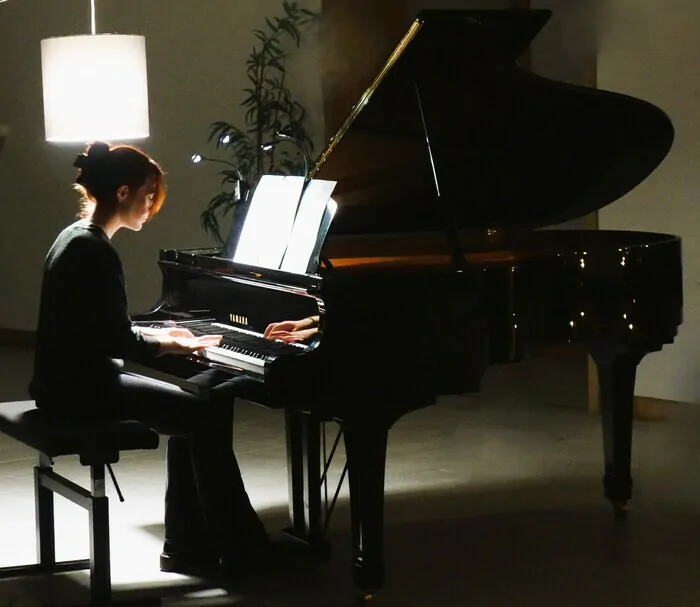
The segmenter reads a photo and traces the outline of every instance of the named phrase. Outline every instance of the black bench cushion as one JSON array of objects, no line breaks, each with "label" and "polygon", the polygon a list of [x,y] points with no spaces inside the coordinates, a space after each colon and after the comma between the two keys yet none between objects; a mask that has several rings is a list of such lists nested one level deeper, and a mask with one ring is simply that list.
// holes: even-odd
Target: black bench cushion
[{"label": "black bench cushion", "polygon": [[51,457],[63,455],[79,455],[88,451],[92,454],[103,452],[149,449],[157,449],[160,435],[140,422],[131,421],[113,422],[101,422],[77,420],[66,420],[45,411],[36,408],[34,401],[0,402],[0,432],[5,434]]}]

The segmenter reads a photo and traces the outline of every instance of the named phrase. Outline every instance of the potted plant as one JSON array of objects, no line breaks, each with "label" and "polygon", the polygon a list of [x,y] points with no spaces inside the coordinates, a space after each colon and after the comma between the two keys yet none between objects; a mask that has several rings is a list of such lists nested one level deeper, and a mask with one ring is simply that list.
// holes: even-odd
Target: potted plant
[{"label": "potted plant", "polygon": [[[290,43],[296,48],[300,47],[302,30],[317,19],[317,14],[300,6],[294,1],[282,0],[283,17],[266,18],[266,30],[257,29],[253,32],[258,41],[246,61],[248,85],[243,89],[246,98],[240,104],[245,107],[245,126],[239,127],[223,120],[211,123],[208,141],[224,152],[229,158],[209,158],[196,153],[192,158],[193,162],[214,161],[227,165],[221,172],[222,184],[230,188],[216,195],[209,201],[200,218],[202,227],[222,246],[221,220],[232,211],[232,238],[237,241],[249,203],[250,194],[264,174],[298,175],[305,176],[308,171],[308,160],[314,145],[305,127],[306,110],[295,98],[287,86],[286,64],[292,53],[284,47]],[[287,141],[293,145],[276,145]]]}]

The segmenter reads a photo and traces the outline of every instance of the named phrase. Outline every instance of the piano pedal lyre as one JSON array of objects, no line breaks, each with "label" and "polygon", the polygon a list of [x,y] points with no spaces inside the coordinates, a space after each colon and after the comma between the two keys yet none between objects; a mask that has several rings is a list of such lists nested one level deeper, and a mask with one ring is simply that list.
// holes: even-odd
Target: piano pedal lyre
[{"label": "piano pedal lyre", "polygon": [[[327,442],[326,421],[321,422],[321,433],[323,457],[323,472],[320,481],[320,485],[324,492],[324,525],[323,529],[324,537],[327,533],[333,511],[337,502],[338,496],[348,472],[348,463],[346,458],[341,475],[329,506],[328,493],[328,472],[333,461],[340,440],[343,436],[343,431],[341,426],[339,428],[329,454],[327,451]],[[361,605],[373,600],[375,594],[370,590],[360,590],[354,596],[353,605]]]},{"label": "piano pedal lyre", "polygon": [[339,442],[343,435],[342,428],[339,428],[329,455],[327,451],[327,440],[326,423],[324,420],[321,424],[321,432],[323,456],[323,472],[320,481],[320,486],[324,493],[324,525],[323,530],[324,536],[327,532],[337,500],[348,470],[347,459],[345,464],[331,501],[329,506],[328,491],[328,473],[333,461]]}]

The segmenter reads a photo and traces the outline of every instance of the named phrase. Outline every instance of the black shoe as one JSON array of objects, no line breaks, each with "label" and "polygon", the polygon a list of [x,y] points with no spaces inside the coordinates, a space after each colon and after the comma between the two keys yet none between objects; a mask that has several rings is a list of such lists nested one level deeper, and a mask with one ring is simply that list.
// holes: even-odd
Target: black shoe
[{"label": "black shoe", "polygon": [[190,576],[203,577],[209,577],[217,573],[220,566],[219,559],[214,555],[194,552],[168,552],[164,550],[160,556],[160,568],[161,572],[176,573]]}]

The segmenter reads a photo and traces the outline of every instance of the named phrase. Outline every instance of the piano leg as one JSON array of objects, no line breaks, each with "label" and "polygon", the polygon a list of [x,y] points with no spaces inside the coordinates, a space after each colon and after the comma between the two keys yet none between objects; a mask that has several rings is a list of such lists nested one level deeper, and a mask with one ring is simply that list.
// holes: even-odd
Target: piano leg
[{"label": "piano leg", "polygon": [[320,422],[315,416],[288,407],[285,412],[289,502],[290,527],[284,530],[285,534],[307,545],[312,559],[322,563],[331,559],[331,546],[325,535],[320,486],[321,473]]},{"label": "piano leg", "polygon": [[610,501],[618,517],[624,517],[627,512],[627,505],[632,493],[631,460],[634,408],[634,389],[637,366],[647,352],[630,348],[621,345],[602,342],[589,343],[589,351],[597,367],[599,381],[605,466],[604,487],[605,497]]},{"label": "piano leg", "polygon": [[383,531],[385,470],[388,430],[380,427],[355,427],[343,425],[349,481],[353,545],[354,585],[366,596],[370,596],[372,591],[380,589],[384,585]]}]

